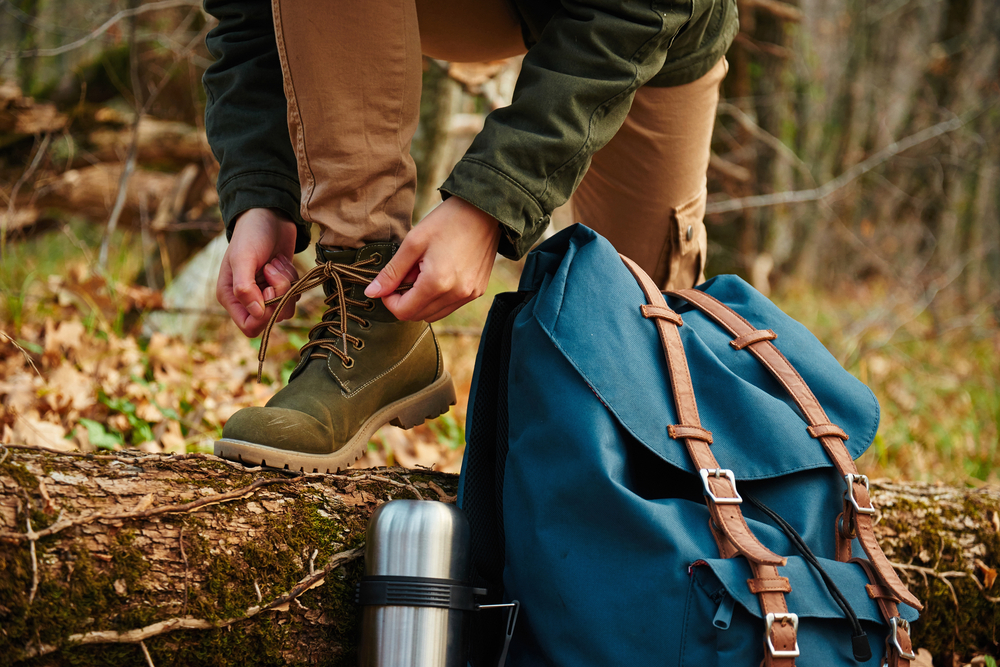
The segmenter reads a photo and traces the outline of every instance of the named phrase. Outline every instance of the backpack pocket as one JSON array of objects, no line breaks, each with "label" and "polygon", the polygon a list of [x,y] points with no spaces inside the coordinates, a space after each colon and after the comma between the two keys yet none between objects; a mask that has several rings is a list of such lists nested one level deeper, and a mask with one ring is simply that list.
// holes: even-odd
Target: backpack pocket
[{"label": "backpack pocket", "polygon": [[[687,667],[758,665],[765,656],[765,619],[756,596],[748,589],[747,580],[753,577],[749,564],[742,558],[698,560],[691,565],[689,591],[684,614],[679,665]],[[792,556],[779,571],[791,581],[792,592],[785,595],[789,611],[798,617],[798,663],[818,667],[879,667],[884,659],[887,625],[881,616],[877,604],[866,595],[867,576],[859,565],[819,558],[820,564],[846,598],[867,635],[872,657],[866,662],[856,662],[852,649],[852,624],[831,595],[820,576],[802,557]],[[899,613],[906,621],[917,619],[917,612],[905,604],[899,604]]]}]

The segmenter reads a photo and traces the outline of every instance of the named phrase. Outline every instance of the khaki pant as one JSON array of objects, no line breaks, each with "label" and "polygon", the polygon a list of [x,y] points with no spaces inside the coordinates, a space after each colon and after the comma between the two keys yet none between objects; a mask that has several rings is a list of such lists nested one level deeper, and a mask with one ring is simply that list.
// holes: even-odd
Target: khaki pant
[{"label": "khaki pant", "polygon": [[[372,241],[401,240],[410,228],[417,174],[408,149],[418,122],[423,54],[454,62],[487,61],[524,53],[520,27],[505,0],[374,0],[330,3],[326,0],[272,1],[277,41],[282,66],[290,132],[302,187],[302,217],[323,227],[321,244],[354,248]],[[622,129],[596,156],[573,198],[574,218],[601,233],[622,253],[636,261],[664,288],[687,288],[703,280],[707,238],[703,221],[710,143],[720,84],[727,70],[724,59],[698,81],[671,88],[640,88]]]}]

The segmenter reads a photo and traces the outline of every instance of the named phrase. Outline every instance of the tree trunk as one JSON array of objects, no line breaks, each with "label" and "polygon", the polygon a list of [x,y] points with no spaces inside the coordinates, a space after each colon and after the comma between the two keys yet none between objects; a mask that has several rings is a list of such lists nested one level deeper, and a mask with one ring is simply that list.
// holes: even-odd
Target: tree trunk
[{"label": "tree trunk", "polygon": [[[376,505],[395,498],[418,498],[454,502],[458,477],[437,472],[394,469],[357,470],[338,475],[292,475],[273,470],[249,469],[203,454],[168,456],[132,454],[94,455],[56,453],[23,446],[6,446],[0,456],[0,664],[55,665],[356,665],[357,610],[353,602],[353,587],[363,569],[364,529]],[[878,529],[888,555],[928,605],[922,621],[914,627],[915,644],[942,656],[991,649],[1000,610],[996,599],[988,596],[1000,555],[1000,493],[996,489],[966,490],[915,484],[875,484],[872,492],[883,513]]]}]

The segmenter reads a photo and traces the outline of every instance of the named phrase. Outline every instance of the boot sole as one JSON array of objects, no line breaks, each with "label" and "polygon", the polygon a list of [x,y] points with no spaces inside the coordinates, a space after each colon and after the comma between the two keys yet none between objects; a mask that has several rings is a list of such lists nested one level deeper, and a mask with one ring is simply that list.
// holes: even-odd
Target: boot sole
[{"label": "boot sole", "polygon": [[368,442],[378,429],[387,424],[409,429],[447,412],[456,402],[456,394],[450,374],[445,370],[440,378],[422,390],[386,406],[370,417],[344,447],[330,454],[312,454],[283,450],[241,440],[221,439],[214,443],[214,455],[249,465],[257,465],[309,472],[335,473],[347,468],[367,452]]}]

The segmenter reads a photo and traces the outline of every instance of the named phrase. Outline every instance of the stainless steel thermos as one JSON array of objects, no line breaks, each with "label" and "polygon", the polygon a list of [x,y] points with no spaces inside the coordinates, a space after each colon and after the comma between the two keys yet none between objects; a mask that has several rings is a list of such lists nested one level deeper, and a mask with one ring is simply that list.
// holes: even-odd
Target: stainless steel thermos
[{"label": "stainless steel thermos", "polygon": [[470,613],[478,609],[473,596],[486,593],[471,586],[470,530],[463,512],[452,505],[431,501],[395,500],[380,506],[371,517],[367,532],[365,575],[359,585],[358,600],[362,607],[362,632],[359,656],[360,667],[465,667],[467,659]]}]

